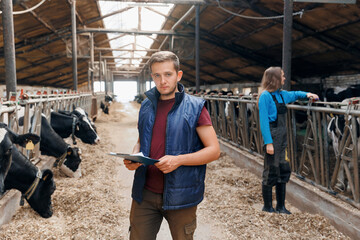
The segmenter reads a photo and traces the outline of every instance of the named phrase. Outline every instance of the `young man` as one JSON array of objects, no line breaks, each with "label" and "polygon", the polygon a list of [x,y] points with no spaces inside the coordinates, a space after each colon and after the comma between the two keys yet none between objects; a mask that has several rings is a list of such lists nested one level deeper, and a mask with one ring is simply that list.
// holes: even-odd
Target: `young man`
[{"label": "young man", "polygon": [[154,165],[147,166],[124,159],[125,166],[130,170],[136,170],[134,177],[132,193],[133,198],[130,215],[130,239],[135,240],[155,240],[163,218],[168,221],[171,233],[173,239],[192,239],[196,228],[196,212],[197,206],[203,199],[206,164],[217,159],[220,153],[219,144],[208,112],[204,106],[205,100],[185,94],[183,85],[179,83],[182,77],[183,73],[180,69],[179,59],[174,53],[166,51],[154,53],[149,61],[152,78],[156,86],[144,94],[148,97],[142,103],[139,114],[138,126],[139,138],[132,153],[142,152],[146,156],[161,160]]}]

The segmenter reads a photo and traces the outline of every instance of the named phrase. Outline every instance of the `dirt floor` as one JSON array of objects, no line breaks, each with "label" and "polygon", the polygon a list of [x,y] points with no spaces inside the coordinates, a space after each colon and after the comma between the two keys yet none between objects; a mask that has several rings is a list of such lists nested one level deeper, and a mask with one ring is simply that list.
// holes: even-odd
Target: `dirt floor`
[{"label": "dirt floor", "polygon": [[[120,158],[107,155],[110,151],[130,153],[137,139],[137,116],[139,105],[135,103],[114,103],[110,108],[110,115],[101,114],[95,123],[102,142],[95,146],[83,144],[78,140],[78,145],[82,150],[82,177],[78,179],[68,178],[57,169],[53,169],[57,188],[53,196],[54,215],[48,219],[43,219],[26,204],[20,208],[10,223],[1,226],[0,239],[30,239],[79,240],[90,239],[119,240],[128,239],[129,213],[131,202],[131,190],[133,173],[125,168]],[[262,212],[261,183],[259,178],[245,170],[235,166],[232,159],[223,154],[220,159],[208,165],[205,199],[198,207],[198,227],[195,234],[195,239],[200,240],[276,239],[349,239],[335,229],[324,217],[303,213],[287,203],[287,207],[294,214],[290,215],[271,214]],[[167,240],[171,239],[165,220],[158,235],[158,240]]]}]

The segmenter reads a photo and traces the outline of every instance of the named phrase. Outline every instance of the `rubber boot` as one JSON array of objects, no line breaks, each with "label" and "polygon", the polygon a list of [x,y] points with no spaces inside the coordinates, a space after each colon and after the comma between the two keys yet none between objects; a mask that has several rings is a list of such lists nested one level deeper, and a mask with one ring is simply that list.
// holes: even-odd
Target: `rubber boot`
[{"label": "rubber boot", "polygon": [[291,214],[291,212],[286,209],[285,206],[286,187],[286,183],[277,183],[276,186],[276,200],[277,198],[276,212],[279,213],[287,214]]},{"label": "rubber boot", "polygon": [[271,213],[275,211],[272,205],[272,186],[264,185],[262,185],[262,194],[264,202],[264,207],[263,205],[262,211],[269,212]]}]

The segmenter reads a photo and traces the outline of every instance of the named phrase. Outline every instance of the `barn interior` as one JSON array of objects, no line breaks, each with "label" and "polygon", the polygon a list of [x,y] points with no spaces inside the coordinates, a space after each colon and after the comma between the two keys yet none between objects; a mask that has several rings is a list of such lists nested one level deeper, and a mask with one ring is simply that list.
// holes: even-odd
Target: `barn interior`
[{"label": "barn interior", "polygon": [[[71,92],[72,103],[65,102],[65,93],[61,96],[67,109],[56,109],[70,111],[73,105],[80,104],[95,122],[103,100],[110,107],[105,98],[115,94],[115,83],[132,81],[137,85],[136,96],[140,101],[144,92],[153,86],[148,65],[149,58],[155,52],[165,50],[174,51],[179,57],[184,74],[181,83],[193,94],[217,90],[232,91],[236,96],[200,96],[206,100],[212,122],[223,151],[236,160],[237,167],[249,168],[260,177],[264,152],[255,97],[245,98],[242,94],[257,93],[265,69],[271,66],[281,66],[284,70],[286,78],[284,89],[311,91],[322,97],[330,89],[336,91],[353,86],[358,87],[354,96],[360,96],[360,2],[354,0],[142,0],[0,0],[1,6],[0,31],[0,100],[10,99],[10,92],[18,92],[25,87],[41,90],[48,89],[57,93]],[[360,235],[359,227],[360,188],[357,147],[360,139],[355,138],[356,120],[360,122],[359,102],[351,102],[345,111],[338,103],[330,104],[307,102],[287,106],[290,113],[287,120],[289,145],[288,152],[295,177],[288,193],[290,200],[304,212],[320,213],[330,219],[332,224],[356,240]],[[334,139],[343,144],[337,148],[326,133],[328,127],[343,115],[354,116],[351,121],[346,121],[347,131],[332,129]],[[334,190],[338,180],[336,171],[345,171],[344,183],[341,190]],[[342,203],[329,206],[328,199],[333,196]],[[301,127],[295,120],[300,111],[304,121]],[[326,195],[322,201],[315,189]],[[335,151],[339,149],[344,150],[340,158]],[[346,161],[354,163],[354,167],[346,165]],[[327,209],[335,206],[334,214]],[[4,103],[11,111],[12,105]],[[121,118],[114,118],[112,124]],[[345,170],[338,170],[345,164]],[[342,137],[334,136],[340,132]]]},{"label": "barn interior", "polygon": [[[98,81],[122,81],[129,80],[138,82],[138,94],[146,90],[145,82],[151,81],[146,62],[153,52],[160,50],[171,50],[179,55],[184,76],[181,82],[187,87],[196,89],[237,89],[240,93],[244,87],[254,87],[259,86],[263,72],[268,66],[284,66],[288,80],[287,89],[303,89],[313,86],[316,91],[322,91],[324,87],[357,85],[360,66],[360,21],[360,3],[355,1],[316,1],[310,0],[294,1],[291,6],[286,6],[282,0],[242,0],[238,1],[222,0],[184,0],[146,1],[136,0],[129,2],[120,0],[62,1],[15,0],[17,1],[2,1],[2,6],[10,2],[13,6],[13,37],[14,57],[6,57],[7,37],[0,38],[0,82],[5,85],[7,72],[16,71],[11,75],[18,85],[25,85],[93,91],[92,83]],[[116,29],[105,28],[104,20],[127,13],[131,11],[137,15],[137,27],[129,29],[122,28],[125,17],[121,18]],[[160,30],[142,30],[142,16],[147,11],[165,18]],[[102,14],[100,4],[105,3],[117,3],[118,8],[109,13]],[[132,42],[118,47],[111,47],[111,42],[131,36]],[[11,28],[11,21],[5,19],[2,13],[1,24],[2,35]],[[155,7],[163,4],[172,8],[167,15],[160,11]],[[150,47],[142,46],[137,42],[142,37],[152,41]],[[289,8],[291,12],[287,20],[293,22],[287,29],[284,18],[285,10]],[[76,42],[76,65],[74,65],[72,42]],[[75,23],[76,40],[71,37]],[[102,62],[101,69],[98,62]]]}]

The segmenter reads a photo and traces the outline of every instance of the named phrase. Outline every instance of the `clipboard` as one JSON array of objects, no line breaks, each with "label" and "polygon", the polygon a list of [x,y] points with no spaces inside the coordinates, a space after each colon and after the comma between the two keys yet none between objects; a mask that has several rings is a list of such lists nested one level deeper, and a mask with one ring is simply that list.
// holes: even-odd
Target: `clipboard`
[{"label": "clipboard", "polygon": [[153,159],[145,156],[141,153],[136,154],[132,154],[118,153],[110,152],[109,155],[121,157],[125,159],[129,160],[147,165],[153,165],[158,162],[159,162],[159,160]]}]

